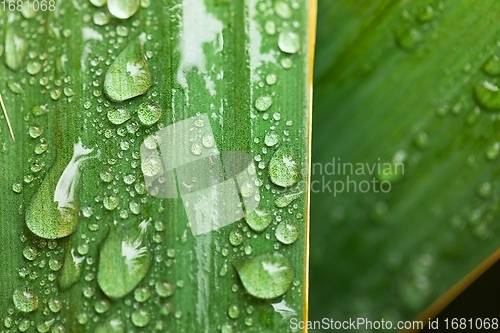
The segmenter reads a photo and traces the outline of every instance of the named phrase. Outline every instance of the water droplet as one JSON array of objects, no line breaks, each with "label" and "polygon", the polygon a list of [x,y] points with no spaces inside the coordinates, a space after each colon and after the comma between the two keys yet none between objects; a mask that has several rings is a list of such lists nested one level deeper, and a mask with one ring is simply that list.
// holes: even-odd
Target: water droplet
[{"label": "water droplet", "polygon": [[492,160],[496,159],[499,155],[500,149],[500,144],[499,142],[495,142],[494,144],[487,148],[486,153],[486,155],[487,159]]},{"label": "water droplet", "polygon": [[427,146],[428,142],[428,137],[426,133],[424,132],[419,132],[416,136],[414,142],[417,147],[421,149],[423,149]]},{"label": "water droplet", "polygon": [[23,189],[23,187],[22,183],[17,182],[12,185],[12,190],[16,193],[21,193]]},{"label": "water droplet", "polygon": [[282,1],[276,1],[274,4],[274,9],[277,15],[283,19],[289,19],[292,15],[292,11],[290,7],[286,2]]},{"label": "water droplet", "polygon": [[32,61],[28,63],[26,68],[29,75],[35,75],[37,74],[41,71],[42,67],[41,63],[37,61]]},{"label": "water droplet", "polygon": [[41,105],[37,106],[34,106],[32,110],[33,115],[36,116],[40,116],[46,114],[48,112],[47,107],[47,105]]},{"label": "water droplet", "polygon": [[280,62],[282,66],[284,69],[288,69],[292,68],[293,64],[292,59],[288,57],[283,57]]},{"label": "water droplet", "polygon": [[500,92],[498,86],[491,82],[484,79],[484,81],[478,84],[474,85],[473,92],[474,90],[474,96],[479,104],[483,107],[489,110],[500,110]]},{"label": "water droplet", "polygon": [[269,174],[271,181],[275,184],[279,186],[286,187],[294,185],[298,181],[300,177],[300,167],[294,154],[290,148],[284,147],[280,147],[275,153],[271,159],[269,166]]},{"label": "water droplet", "polygon": [[228,309],[228,313],[229,317],[233,319],[237,319],[239,317],[240,313],[240,311],[237,305],[230,305]]},{"label": "water droplet", "polygon": [[406,29],[401,29],[396,31],[395,34],[396,43],[401,47],[407,50],[412,50],[420,43],[422,39],[422,35],[417,29],[413,28],[404,28]]},{"label": "water droplet", "polygon": [[229,239],[231,245],[236,246],[240,245],[243,242],[244,238],[240,231],[238,230],[233,230],[230,232]]},{"label": "water droplet", "polygon": [[279,48],[282,52],[292,54],[297,53],[300,49],[300,35],[295,32],[288,30],[284,30],[279,34],[278,39],[278,46]]},{"label": "water droplet", "polygon": [[107,4],[107,0],[90,0],[90,1],[93,5],[97,7],[101,7]]},{"label": "water droplet", "polygon": [[266,83],[269,85],[273,85],[275,84],[277,80],[277,76],[274,74],[268,74],[266,77]]},{"label": "water droplet", "polygon": [[162,169],[162,165],[161,160],[157,157],[153,156],[143,160],[142,159],[141,168],[142,171],[145,176],[151,177],[159,173]]},{"label": "water droplet", "polygon": [[131,317],[132,322],[135,326],[140,327],[144,327],[148,325],[150,321],[151,317],[149,312],[145,310],[139,309],[132,312]]},{"label": "water droplet", "polygon": [[277,133],[273,131],[269,131],[271,132],[266,133],[265,137],[264,142],[268,147],[271,147],[277,144],[279,140],[279,137]]},{"label": "water droplet", "polygon": [[262,232],[263,231],[268,227],[272,220],[271,216],[268,211],[257,209],[252,212],[246,215],[245,219],[247,223],[250,227],[253,230],[257,232]]},{"label": "water droplet", "polygon": [[482,69],[485,74],[492,76],[499,76],[500,74],[500,59],[497,55],[493,55],[482,65]]},{"label": "water droplet", "polygon": [[20,94],[24,93],[24,91],[21,85],[18,83],[14,81],[10,80],[7,81],[7,86],[11,92],[12,92],[15,94]]},{"label": "water droplet", "polygon": [[29,229],[36,235],[43,238],[52,239],[65,237],[73,233],[77,225],[78,221],[79,210],[76,190],[80,174],[80,164],[89,158],[93,149],[84,148],[80,141],[74,145],[73,155],[67,165],[57,161],[44,180],[32,200],[26,212],[25,222]]},{"label": "water droplet", "polygon": [[132,291],[148,272],[151,263],[150,252],[148,248],[147,237],[145,237],[149,221],[143,220],[138,227],[127,229],[111,229],[107,237],[100,250],[98,271],[97,276],[98,283],[103,292],[110,298],[120,298]]},{"label": "water droplet", "polygon": [[132,16],[136,13],[139,8],[140,4],[140,0],[108,0],[107,4],[109,12],[114,16],[120,19],[126,19]]},{"label": "water droplet", "polygon": [[221,329],[221,333],[233,333],[233,329],[231,325],[229,324],[226,324],[222,325]]},{"label": "water droplet", "polygon": [[151,293],[148,287],[142,287],[140,288],[135,289],[134,294],[134,299],[138,302],[142,303],[146,301],[151,297]]},{"label": "water droplet", "polygon": [[110,122],[116,125],[122,124],[123,123],[130,119],[130,114],[126,109],[120,108],[118,109],[110,109],[107,113],[107,117]]},{"label": "water droplet", "polygon": [[80,278],[82,271],[82,264],[84,260],[84,257],[78,256],[74,249],[66,251],[63,266],[61,273],[59,277],[59,284],[62,289],[67,289],[80,280]]},{"label": "water droplet", "polygon": [[272,97],[268,96],[259,96],[255,101],[255,107],[258,111],[263,112],[269,109],[273,103],[273,101]]},{"label": "water droplet", "polygon": [[5,63],[9,68],[13,70],[17,70],[22,67],[28,46],[28,44],[25,39],[18,35],[13,26],[8,26],[5,32]]},{"label": "water droplet", "polygon": [[291,286],[294,275],[294,271],[289,261],[281,254],[275,253],[273,254],[266,254],[257,256],[247,260],[243,259],[237,260],[234,264],[236,270],[246,291],[253,296],[262,299],[272,299],[280,296],[286,293]]},{"label": "water droplet", "polygon": [[138,117],[140,122],[144,125],[150,126],[151,125],[155,124],[160,118],[162,114],[162,110],[160,106],[156,103],[152,102],[148,102],[140,105],[138,111]]},{"label": "water droplet", "polygon": [[195,142],[195,143],[192,144],[191,149],[192,154],[197,155],[201,155],[203,148],[204,147],[200,144]]},{"label": "water droplet", "polygon": [[299,233],[299,231],[297,227],[294,223],[290,222],[284,222],[286,221],[279,223],[276,228],[275,235],[278,241],[279,241],[284,244],[290,244],[296,241],[298,237]]},{"label": "water droplet", "polygon": [[106,320],[95,329],[94,333],[125,333],[125,325],[123,321],[119,318],[110,318]]},{"label": "water droplet", "polygon": [[430,21],[434,18],[434,13],[435,15],[433,8],[430,6],[427,6],[423,7],[419,10],[418,11],[416,15],[417,20],[421,23],[426,23]]},{"label": "water droplet", "polygon": [[37,331],[40,333],[48,333],[51,328],[51,327],[55,321],[56,320],[52,319],[50,320],[49,320],[42,322],[37,325]]},{"label": "water droplet", "polygon": [[266,21],[264,27],[264,29],[267,34],[272,36],[273,35],[276,33],[276,25],[274,21]]},{"label": "water droplet", "polygon": [[[124,101],[143,94],[148,90],[152,83],[151,74],[143,53],[142,45],[137,41],[128,45],[118,56],[113,62],[109,68],[105,76],[104,87],[104,91],[108,98],[113,101],[118,102]],[[111,1],[121,3],[123,0],[113,0]],[[110,3],[108,1],[108,8]]]},{"label": "water droplet", "polygon": [[36,16],[37,12],[40,8],[35,8],[35,6],[36,6],[34,1],[30,2],[24,2],[21,10],[21,14],[22,14],[24,18],[29,19],[33,18]]},{"label": "water droplet", "polygon": [[103,201],[103,203],[104,207],[108,210],[113,210],[117,208],[119,204],[119,198],[115,196],[106,196]]},{"label": "water droplet", "polygon": [[290,193],[277,197],[274,203],[278,208],[282,208],[286,207],[292,202],[298,198],[304,193],[302,192],[298,192],[294,193]]},{"label": "water droplet", "polygon": [[33,246],[27,246],[23,251],[23,255],[26,259],[31,261],[35,260],[38,254],[38,250]]},{"label": "water droplet", "polygon": [[43,132],[43,129],[41,127],[35,126],[30,126],[28,132],[31,138],[36,138],[40,136]]},{"label": "water droplet", "polygon": [[94,304],[94,308],[97,313],[101,314],[106,312],[110,309],[111,305],[109,301],[107,299],[103,299],[98,301]]},{"label": "water droplet", "polygon": [[202,137],[202,142],[203,146],[207,148],[211,148],[213,147],[215,143],[214,138],[212,134],[207,134]]},{"label": "water droplet", "polygon": [[52,299],[49,300],[48,305],[49,309],[54,313],[58,313],[62,308],[62,304],[61,300],[52,298]]},{"label": "water droplet", "polygon": [[478,188],[477,192],[479,196],[484,198],[488,197],[491,193],[492,188],[490,183],[486,182],[483,182]]},{"label": "water droplet", "polygon": [[38,306],[38,297],[35,292],[30,289],[26,287],[20,287],[15,290],[13,294],[13,301],[15,306],[17,310],[25,313],[30,312],[37,310]]},{"label": "water droplet", "polygon": [[21,332],[26,332],[30,327],[31,326],[31,322],[27,319],[23,319],[19,324],[18,326],[18,330]]},{"label": "water droplet", "polygon": [[109,23],[110,19],[110,18],[107,12],[100,11],[96,12],[95,12],[93,16],[93,23],[99,26],[103,26]]},{"label": "water droplet", "polygon": [[174,292],[174,288],[173,285],[168,282],[164,281],[158,281],[157,283],[156,281],[155,287],[156,293],[161,297],[167,297],[171,296]]}]

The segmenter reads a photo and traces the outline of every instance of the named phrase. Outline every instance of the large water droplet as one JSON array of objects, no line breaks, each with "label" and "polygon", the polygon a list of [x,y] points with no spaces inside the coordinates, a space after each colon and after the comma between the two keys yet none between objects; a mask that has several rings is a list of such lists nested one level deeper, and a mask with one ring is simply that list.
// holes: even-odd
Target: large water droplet
[{"label": "large water droplet", "polygon": [[275,184],[279,186],[286,187],[294,185],[298,181],[300,177],[300,166],[295,155],[292,150],[286,147],[281,147],[276,151],[271,160],[269,164],[269,174],[271,181]]},{"label": "large water droplet", "polygon": [[146,233],[149,222],[145,220],[140,223],[138,227],[127,229],[122,228],[118,229],[115,228],[110,230],[109,234],[101,248],[99,259],[99,264],[97,276],[98,283],[103,292],[110,298],[120,298],[131,292],[144,277],[149,269],[151,260],[147,240]]},{"label": "large water droplet", "polygon": [[250,227],[253,230],[257,232],[262,232],[263,231],[268,227],[272,220],[271,216],[268,211],[257,209],[252,212],[246,215],[245,219],[247,223]]},{"label": "large water droplet", "polygon": [[151,74],[143,52],[142,46],[138,40],[128,45],[118,56],[110,66],[105,76],[104,87],[104,91],[108,98],[113,101],[119,102],[144,94],[148,90],[152,83]]},{"label": "large water droplet", "polygon": [[290,7],[286,2],[282,1],[276,1],[274,4],[274,9],[277,15],[282,18],[285,19],[289,19],[292,15],[292,11]]},{"label": "large water droplet", "polygon": [[78,255],[73,247],[70,250],[66,251],[63,266],[61,273],[59,277],[59,284],[62,289],[67,289],[80,280],[80,277],[82,273],[82,264],[84,260],[84,257]]},{"label": "large water droplet", "polygon": [[139,8],[140,4],[140,0],[108,0],[107,6],[110,13],[114,16],[121,19],[126,19],[132,16],[136,13]]},{"label": "large water droplet", "polygon": [[148,126],[151,125],[155,124],[160,118],[162,114],[162,110],[160,106],[156,103],[152,102],[148,102],[140,105],[138,111],[138,117],[141,123]]},{"label": "large water droplet", "polygon": [[73,156],[66,166],[58,160],[42,183],[34,197],[26,212],[26,223],[29,229],[35,234],[40,237],[51,239],[61,238],[70,235],[76,228],[78,221],[78,217],[79,205],[77,195],[77,186],[80,174],[79,168],[82,162],[89,158],[89,154],[94,150],[85,148],[80,141],[74,145]]},{"label": "large water droplet", "polygon": [[500,110],[500,92],[498,86],[491,82],[484,79],[484,81],[478,84],[474,85],[473,92],[474,90],[474,96],[479,104],[483,107],[489,110]]},{"label": "large water droplet", "polygon": [[272,299],[280,296],[286,293],[291,286],[294,275],[294,271],[289,261],[282,255],[278,253],[257,256],[248,260],[240,260],[235,262],[234,266],[237,271],[243,285],[248,293],[253,296],[262,299]]},{"label": "large water droplet", "polygon": [[6,29],[5,36],[5,64],[14,71],[22,67],[28,46],[27,41],[23,38],[16,32],[14,27],[11,26]]},{"label": "large water droplet", "polygon": [[24,287],[20,287],[15,290],[13,294],[13,299],[15,307],[18,311],[25,312],[30,312],[35,311],[38,307],[38,297],[35,292],[28,288]]},{"label": "large water droplet", "polygon": [[291,54],[297,53],[300,49],[300,36],[295,32],[288,30],[284,30],[279,34],[278,39],[278,46],[282,52],[288,53]]}]

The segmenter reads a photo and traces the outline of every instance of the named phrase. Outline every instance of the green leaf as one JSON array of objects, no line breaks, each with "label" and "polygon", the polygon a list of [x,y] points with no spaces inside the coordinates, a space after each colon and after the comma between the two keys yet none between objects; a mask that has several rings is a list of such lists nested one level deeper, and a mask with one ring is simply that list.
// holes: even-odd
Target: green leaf
[{"label": "green leaf", "polygon": [[[49,332],[291,332],[289,319],[302,320],[306,317],[308,201],[304,181],[308,180],[310,80],[314,3],[283,1],[172,0],[115,0],[61,1],[45,0],[29,6],[9,1],[0,6],[0,95],[3,102],[0,120],[0,239],[2,254],[0,265],[0,332]],[[254,261],[264,258],[288,267],[286,272],[263,278],[276,279],[277,286],[262,284],[255,298],[252,287],[243,283],[232,263]],[[293,160],[277,160],[283,147],[293,147]],[[278,178],[270,174],[270,164],[277,165]],[[280,177],[286,189],[272,182]]]},{"label": "green leaf", "polygon": [[[386,321],[411,320],[498,248],[499,234],[498,220],[499,170],[498,149],[497,80],[488,60],[499,54],[496,15],[500,9],[498,1],[346,1],[320,2],[315,80],[315,111],[312,189],[311,280],[311,318],[327,317],[341,320],[360,317]],[[399,162],[405,167],[398,176],[393,168]]]}]

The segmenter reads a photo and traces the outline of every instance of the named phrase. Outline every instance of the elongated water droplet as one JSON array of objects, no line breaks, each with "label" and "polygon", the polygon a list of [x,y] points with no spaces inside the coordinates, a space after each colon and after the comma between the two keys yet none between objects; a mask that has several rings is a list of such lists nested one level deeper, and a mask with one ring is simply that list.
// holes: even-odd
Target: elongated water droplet
[{"label": "elongated water droplet", "polygon": [[288,53],[291,54],[297,53],[300,49],[300,36],[295,32],[289,30],[285,30],[280,33],[278,37],[278,46],[282,52]]},{"label": "elongated water droplet", "polygon": [[108,0],[107,4],[109,12],[114,16],[120,19],[126,19],[132,16],[136,13],[139,8],[140,4],[140,0]]},{"label": "elongated water droplet", "polygon": [[252,212],[246,215],[245,219],[247,223],[250,227],[253,230],[257,232],[262,232],[263,231],[268,227],[272,220],[271,216],[269,212],[264,210],[257,209]]},{"label": "elongated water droplet", "polygon": [[296,241],[298,237],[299,233],[299,231],[297,227],[294,223],[290,222],[282,221],[276,228],[275,235],[277,240],[284,244],[290,244]]},{"label": "elongated water droplet", "polygon": [[11,92],[12,92],[15,94],[20,94],[24,93],[24,91],[21,85],[18,83],[14,81],[10,80],[7,81],[7,86]]},{"label": "elongated water droplet", "polygon": [[491,82],[484,79],[484,81],[478,84],[474,85],[474,96],[479,104],[486,109],[491,110],[500,110],[500,92],[498,86]]},{"label": "elongated water droplet", "polygon": [[298,181],[300,177],[300,166],[292,150],[286,147],[280,147],[275,153],[271,159],[269,166],[269,174],[271,181],[275,184],[279,186],[286,187],[294,185]]},{"label": "elongated water droplet", "polygon": [[278,197],[275,201],[275,205],[280,208],[282,208],[286,207],[292,202],[298,198],[304,193],[302,192],[298,192],[294,193],[289,193]]},{"label": "elongated water droplet", "polygon": [[262,255],[246,260],[235,261],[234,266],[246,291],[253,296],[262,299],[272,299],[280,296],[286,293],[291,286],[294,275],[294,271],[289,261],[281,254],[276,253]]},{"label": "elongated water droplet", "polygon": [[78,221],[79,204],[77,199],[77,186],[80,174],[80,165],[88,158],[93,149],[84,148],[80,141],[74,145],[73,155],[67,166],[57,161],[41,185],[34,197],[26,212],[26,223],[29,229],[35,234],[40,237],[50,239],[62,238],[71,234],[76,228]]},{"label": "elongated water droplet", "polygon": [[151,74],[143,52],[142,46],[138,40],[128,45],[118,56],[110,66],[105,76],[104,87],[104,92],[111,101],[120,102],[144,94],[148,90],[152,83]]},{"label": "elongated water droplet", "polygon": [[162,110],[160,106],[156,103],[152,102],[148,102],[140,105],[138,111],[138,117],[140,122],[145,125],[149,126],[155,124],[160,118],[162,114]]},{"label": "elongated water droplet", "polygon": [[282,18],[285,19],[287,19],[291,17],[292,15],[292,11],[290,7],[286,2],[282,1],[276,1],[274,4],[274,9],[277,15]]},{"label": "elongated water droplet", "polygon": [[18,34],[13,27],[7,27],[5,34],[5,63],[11,70],[16,70],[22,67],[28,46],[27,41]]},{"label": "elongated water droplet", "polygon": [[127,229],[111,229],[100,251],[99,258],[99,265],[97,275],[98,284],[104,293],[109,297],[114,299],[123,297],[133,290],[144,277],[149,269],[151,260],[147,240],[146,233],[149,221],[143,220],[138,227]]},{"label": "elongated water droplet", "polygon": [[25,312],[30,312],[35,311],[38,307],[38,297],[35,292],[28,288],[24,287],[20,287],[15,290],[13,294],[13,299],[15,307],[18,311]]},{"label": "elongated water droplet", "polygon": [[61,273],[59,277],[59,284],[62,289],[66,289],[70,287],[74,284],[79,281],[82,273],[82,264],[85,258],[83,256],[79,256],[75,249],[71,247],[71,250],[66,251],[63,266]]}]

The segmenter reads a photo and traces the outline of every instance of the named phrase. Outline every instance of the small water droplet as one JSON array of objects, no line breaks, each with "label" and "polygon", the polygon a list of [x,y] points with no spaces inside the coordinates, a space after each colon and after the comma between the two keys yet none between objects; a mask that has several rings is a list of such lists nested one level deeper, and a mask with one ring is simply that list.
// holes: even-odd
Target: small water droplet
[{"label": "small water droplet", "polygon": [[229,239],[231,245],[236,246],[241,245],[244,239],[244,238],[240,231],[238,230],[233,230],[230,232]]},{"label": "small water droplet", "polygon": [[428,137],[426,133],[424,132],[419,132],[416,136],[414,142],[417,147],[421,149],[423,149],[427,146],[428,142]]},{"label": "small water droplet", "polygon": [[228,309],[228,314],[231,319],[237,319],[239,317],[240,313],[239,307],[236,305],[230,305]]},{"label": "small water droplet", "polygon": [[280,296],[286,293],[291,286],[294,275],[294,271],[289,261],[281,254],[277,253],[260,255],[249,259],[241,259],[234,262],[235,268],[246,291],[253,296],[262,299],[272,299]]},{"label": "small water droplet", "polygon": [[292,202],[298,198],[304,193],[302,192],[297,192],[295,193],[290,193],[282,195],[277,198],[276,199],[274,203],[278,208],[282,208],[286,207]]},{"label": "small water droplet", "polygon": [[289,19],[292,15],[292,11],[290,7],[286,2],[282,1],[276,1],[274,4],[274,9],[277,15],[283,19]]},{"label": "small water droplet", "polygon": [[257,209],[252,212],[246,215],[245,219],[247,223],[250,227],[253,230],[257,232],[262,232],[263,231],[268,227],[272,220],[271,216],[269,212],[264,210]]},{"label": "small water droplet", "polygon": [[273,101],[272,97],[265,95],[266,96],[261,96],[256,99],[254,104],[256,109],[261,112],[263,112],[269,109],[273,103]]},{"label": "small water droplet", "polygon": [[23,187],[22,183],[17,182],[12,185],[12,190],[16,193],[21,193],[23,189]]},{"label": "small water droplet", "polygon": [[416,15],[417,20],[421,23],[425,23],[429,22],[433,19],[435,14],[434,10],[431,6],[427,5],[419,9]]},{"label": "small water droplet", "polygon": [[135,326],[140,327],[144,327],[148,325],[151,319],[151,315],[148,311],[141,309],[139,309],[132,312],[131,317],[132,322]]},{"label": "small water droplet", "polygon": [[275,84],[277,80],[277,76],[274,74],[268,74],[266,77],[266,83],[269,85],[273,85]]},{"label": "small water droplet", "polygon": [[269,166],[269,175],[272,182],[278,186],[287,187],[294,185],[298,181],[300,177],[300,166],[295,155],[292,150],[286,147],[280,147],[275,153],[271,159]]},{"label": "small water droplet", "polygon": [[38,306],[38,297],[35,292],[30,289],[26,287],[21,287],[14,290],[13,296],[13,301],[15,306],[17,310],[25,313],[30,312],[37,310]]},{"label": "small water droplet", "polygon": [[278,241],[279,241],[284,244],[291,244],[297,240],[299,234],[299,230],[295,224],[291,222],[287,222],[283,221],[276,227],[275,235]]},{"label": "small water droplet", "polygon": [[160,106],[156,103],[152,102],[148,102],[140,105],[138,111],[138,117],[140,122],[144,125],[150,126],[151,125],[155,124],[160,119],[162,114],[162,110]]},{"label": "small water droplet", "polygon": [[168,297],[174,294],[174,286],[168,282],[164,281],[158,281],[157,283],[156,281],[155,287],[156,293],[161,297]]},{"label": "small water droplet", "polygon": [[125,325],[123,321],[119,318],[118,318],[113,317],[106,320],[95,329],[94,333],[125,333]]},{"label": "small water droplet", "polygon": [[487,159],[491,160],[495,160],[499,155],[500,149],[500,144],[499,142],[495,142],[494,144],[487,148],[486,153],[486,155]]},{"label": "small water droplet", "polygon": [[396,43],[401,47],[404,49],[408,50],[412,50],[420,43],[422,39],[422,35],[417,29],[413,28],[406,28],[395,31],[395,35]]},{"label": "small water droplet", "polygon": [[297,53],[300,49],[300,37],[297,33],[290,30],[284,30],[279,34],[278,39],[278,46],[281,51],[285,53],[292,54]]},{"label": "small water droplet", "polygon": [[101,11],[97,11],[99,12],[95,12],[93,16],[93,23],[99,26],[103,26],[109,23],[110,19],[110,18],[107,12]]},{"label": "small water droplet", "polygon": [[37,74],[41,71],[42,67],[41,63],[37,61],[32,61],[28,63],[26,68],[29,75],[35,75]]},{"label": "small water droplet", "polygon": [[271,147],[277,144],[279,140],[279,138],[278,134],[274,131],[271,131],[265,134],[264,143],[269,147]]},{"label": "small water droplet", "polygon": [[35,126],[30,126],[28,132],[31,138],[36,138],[40,136],[43,132],[43,129],[41,127]]},{"label": "small water droplet", "polygon": [[38,254],[38,251],[36,247],[32,246],[26,246],[23,251],[23,255],[26,259],[31,261],[35,260]]},{"label": "small water droplet", "polygon": [[106,196],[103,201],[103,203],[104,207],[108,210],[113,210],[117,208],[119,204],[119,198],[115,196]]},{"label": "small water droplet", "polygon": [[129,120],[131,116],[127,109],[119,108],[117,109],[110,109],[107,113],[107,117],[110,122],[117,125],[121,124]]},{"label": "small water droplet", "polygon": [[140,4],[140,0],[108,0],[107,5],[110,13],[117,18],[122,19],[126,19],[132,16],[136,13],[139,8]]}]

